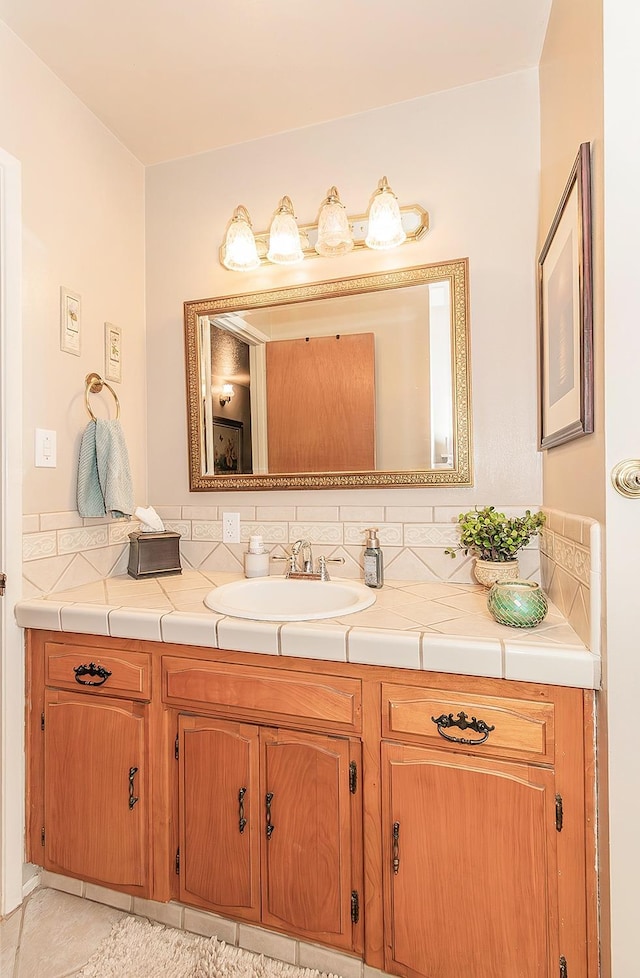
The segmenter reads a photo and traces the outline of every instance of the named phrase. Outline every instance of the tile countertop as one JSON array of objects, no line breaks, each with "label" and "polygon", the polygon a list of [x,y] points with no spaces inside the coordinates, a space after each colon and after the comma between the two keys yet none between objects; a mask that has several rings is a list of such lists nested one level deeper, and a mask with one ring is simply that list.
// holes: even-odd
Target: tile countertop
[{"label": "tile countertop", "polygon": [[432,582],[390,581],[376,593],[376,604],[361,612],[330,620],[282,623],[253,621],[219,615],[207,609],[202,600],[211,588],[239,578],[237,574],[186,570],[182,575],[135,580],[127,576],[113,577],[41,598],[19,601],[14,609],[19,626],[279,655],[389,666],[598,689],[600,682],[600,658],[588,650],[555,606],[550,604],[547,618],[535,628],[517,629],[496,623],[486,608],[487,590],[481,586]]}]

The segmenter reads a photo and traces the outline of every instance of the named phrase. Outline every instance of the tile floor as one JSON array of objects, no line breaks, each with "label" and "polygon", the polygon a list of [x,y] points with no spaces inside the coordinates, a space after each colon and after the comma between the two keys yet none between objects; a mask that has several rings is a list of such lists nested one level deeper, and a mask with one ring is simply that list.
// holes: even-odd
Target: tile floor
[{"label": "tile floor", "polygon": [[124,915],[121,911],[55,890],[41,887],[34,891],[14,913],[0,922],[0,978],[69,978],[78,974],[101,942],[109,933],[114,923]]}]

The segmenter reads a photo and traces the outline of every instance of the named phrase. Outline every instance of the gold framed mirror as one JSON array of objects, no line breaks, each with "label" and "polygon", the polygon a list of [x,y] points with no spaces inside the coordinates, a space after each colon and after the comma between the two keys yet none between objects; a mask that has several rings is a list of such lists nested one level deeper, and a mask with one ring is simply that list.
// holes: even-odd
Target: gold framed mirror
[{"label": "gold framed mirror", "polygon": [[192,491],[332,488],[472,486],[471,396],[469,338],[468,259],[288,287],[184,302],[190,486]]}]

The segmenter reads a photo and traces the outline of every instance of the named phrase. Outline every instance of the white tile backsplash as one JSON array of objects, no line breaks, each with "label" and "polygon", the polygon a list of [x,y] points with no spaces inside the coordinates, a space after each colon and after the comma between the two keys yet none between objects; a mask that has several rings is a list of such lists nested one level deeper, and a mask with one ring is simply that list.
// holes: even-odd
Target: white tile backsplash
[{"label": "white tile backsplash", "polygon": [[109,540],[110,544],[129,543],[129,535],[131,532],[138,531],[140,527],[139,521],[135,520],[118,520],[108,524]]},{"label": "white tile backsplash", "polygon": [[29,533],[23,536],[23,560],[28,561],[40,559],[53,556],[57,554],[57,540],[55,531],[44,533]]},{"label": "white tile backsplash", "polygon": [[24,515],[22,519],[22,530],[23,534],[36,533],[40,530],[40,516],[36,513],[31,515]]},{"label": "white tile backsplash", "polygon": [[290,524],[291,541],[299,539],[305,539],[312,543],[319,543],[340,544],[344,542],[343,523],[327,522],[310,522]]},{"label": "white tile backsplash", "polygon": [[445,547],[454,546],[459,543],[459,536],[456,524],[446,523],[407,523],[404,529],[404,542],[405,546],[436,547]]},{"label": "white tile backsplash", "polygon": [[58,553],[75,553],[94,548],[105,547],[116,541],[109,539],[109,528],[105,525],[100,526],[72,528],[57,531],[57,543]]},{"label": "white tile backsplash", "polygon": [[[282,555],[296,539],[309,539],[315,556],[345,556],[345,565],[330,565],[331,576],[361,578],[367,527],[377,526],[383,552],[386,578],[397,580],[472,582],[472,560],[460,553],[454,561],[443,552],[458,542],[457,519],[460,507],[357,505],[272,505],[249,506],[230,504],[223,506],[210,505],[156,506],[168,529],[179,533],[183,569],[210,572],[242,572],[242,560],[249,536],[261,533],[268,551]],[[126,574],[130,533],[140,528],[138,520],[114,520],[108,517],[81,521],[74,511],[66,513],[33,514],[23,519],[23,541],[25,590],[47,594],[72,585],[68,582]],[[593,521],[572,522],[572,534],[583,541],[561,539],[547,528],[542,539],[542,548],[552,555],[556,546],[563,552],[563,565],[572,566],[571,576],[587,587],[593,565],[593,556],[589,562],[589,538],[593,539]],[[222,543],[222,511],[241,513],[241,543],[232,545]],[[541,571],[537,538],[523,556],[522,576],[536,579]],[[522,513],[526,507],[498,507],[508,513]],[[554,526],[566,525],[563,513],[552,521]],[[281,574],[283,565],[272,563],[271,573]],[[81,562],[70,569],[68,560]]]},{"label": "white tile backsplash", "polygon": [[83,526],[83,520],[79,513],[73,511],[46,513],[40,515],[40,530],[53,530],[70,528]]},{"label": "white tile backsplash", "polygon": [[222,542],[222,521],[204,520],[192,520],[191,540],[196,541],[207,541]]},{"label": "white tile backsplash", "polygon": [[[596,520],[555,510],[543,509],[547,517],[540,548],[542,585],[569,623],[585,644],[594,653],[599,654],[601,646],[601,539],[600,526]],[[517,659],[514,668],[524,670]]]}]

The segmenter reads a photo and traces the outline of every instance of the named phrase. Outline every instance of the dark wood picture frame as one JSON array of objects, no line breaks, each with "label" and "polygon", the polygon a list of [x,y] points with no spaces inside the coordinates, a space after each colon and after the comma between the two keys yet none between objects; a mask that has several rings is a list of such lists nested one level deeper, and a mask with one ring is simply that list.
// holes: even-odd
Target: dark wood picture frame
[{"label": "dark wood picture frame", "polygon": [[221,474],[233,475],[242,473],[242,446],[243,422],[221,417],[213,417],[214,461],[214,474]]},{"label": "dark wood picture frame", "polygon": [[592,234],[590,143],[582,143],[538,261],[539,415],[539,447],[543,451],[594,431]]}]

